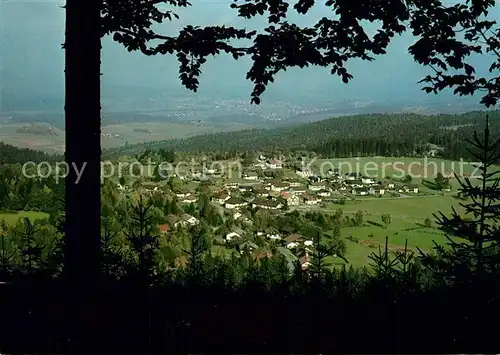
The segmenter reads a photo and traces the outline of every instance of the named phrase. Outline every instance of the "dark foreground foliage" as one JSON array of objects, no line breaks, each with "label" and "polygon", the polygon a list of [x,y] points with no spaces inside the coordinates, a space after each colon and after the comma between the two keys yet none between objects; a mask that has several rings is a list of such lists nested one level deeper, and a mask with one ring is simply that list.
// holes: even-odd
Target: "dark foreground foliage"
[{"label": "dark foreground foliage", "polygon": [[248,280],[239,291],[217,282],[205,287],[184,285],[170,281],[146,291],[136,282],[127,279],[117,283],[107,283],[102,289],[96,302],[90,306],[79,304],[79,309],[86,314],[86,324],[80,324],[81,338],[68,342],[70,321],[66,317],[71,304],[65,303],[65,288],[56,282],[3,284],[1,293],[3,330],[0,337],[3,352],[76,353],[248,353],[353,352],[357,353],[392,352],[414,353],[425,352],[495,352],[496,342],[494,325],[499,311],[498,299],[485,283],[477,287],[452,286],[425,289],[413,280],[395,277],[385,278],[363,276],[352,269],[328,276],[323,283],[311,282],[299,284],[292,280],[279,283],[268,289]]}]

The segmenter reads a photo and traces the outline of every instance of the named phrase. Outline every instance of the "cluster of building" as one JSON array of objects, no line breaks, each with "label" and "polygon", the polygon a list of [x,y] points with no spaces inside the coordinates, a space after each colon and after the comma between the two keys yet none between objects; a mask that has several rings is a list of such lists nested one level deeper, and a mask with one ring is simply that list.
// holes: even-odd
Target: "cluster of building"
[{"label": "cluster of building", "polygon": [[[281,159],[268,159],[261,155],[253,167],[244,172],[242,179],[235,180],[215,181],[211,187],[212,192],[211,201],[217,204],[237,215],[242,208],[273,210],[278,210],[302,205],[311,206],[348,199],[354,196],[381,196],[387,193],[419,194],[419,185],[397,183],[389,179],[379,180],[356,173],[343,173],[337,169],[330,169],[325,176],[320,176],[305,168],[298,168],[287,177],[279,178],[265,177],[258,173],[257,169],[283,169],[283,163]],[[179,191],[174,192],[179,202],[184,203],[195,203],[198,198],[194,188],[190,190],[184,187]],[[160,183],[156,182],[144,182],[141,190],[146,193],[158,192]],[[196,177],[192,175],[191,180],[196,181]],[[125,189],[120,184],[118,189]],[[185,180],[182,185],[187,185]]]},{"label": "cluster of building", "polygon": [[[223,178],[208,185],[211,192],[211,202],[235,220],[252,223],[248,216],[247,209],[268,210],[278,211],[286,207],[291,208],[295,206],[311,206],[348,199],[354,196],[381,196],[387,193],[399,193],[416,194],[420,192],[417,185],[397,183],[389,179],[379,180],[356,173],[343,173],[337,169],[332,169],[324,176],[320,176],[305,168],[298,168],[294,171],[284,168],[282,159],[270,159],[260,156],[256,163],[243,174],[242,178],[234,180]],[[313,245],[311,241],[298,234],[284,236],[275,231],[255,231],[256,235],[278,243],[289,250],[305,250],[305,255],[300,259],[304,269],[309,265],[308,250]],[[167,191],[171,195],[175,195],[178,202],[188,204],[197,202],[199,197],[195,185],[189,182],[199,182],[196,176],[189,176],[188,181],[184,180],[179,191]],[[167,233],[169,229],[181,226],[192,226],[199,223],[198,219],[185,213],[180,215],[166,215],[166,223],[160,226],[160,232]],[[242,239],[241,249],[247,247],[251,250],[258,248],[251,242],[242,242],[247,238],[243,238],[244,232],[236,227],[224,235],[220,236],[222,244]],[[149,193],[162,193],[161,182],[144,182],[141,186],[142,192]],[[279,174],[283,178],[269,177],[258,170],[278,170],[282,168],[283,174]],[[119,190],[127,190],[124,186],[118,185]]]},{"label": "cluster of building", "polygon": [[[261,231],[255,232],[255,237],[263,237],[275,242],[279,246],[284,247],[292,252],[298,259],[302,268],[305,269],[310,265],[310,256],[312,253],[312,248],[315,243],[311,240],[298,233],[295,233],[284,236],[280,235],[277,231],[268,230],[266,231]],[[232,229],[232,231],[225,235],[222,241],[226,243],[232,242],[238,245],[239,252],[243,254],[245,249],[251,252],[257,251],[258,247],[254,242],[248,240],[244,241],[244,232],[240,228],[236,227]],[[268,255],[261,254],[257,255],[257,259]]]}]

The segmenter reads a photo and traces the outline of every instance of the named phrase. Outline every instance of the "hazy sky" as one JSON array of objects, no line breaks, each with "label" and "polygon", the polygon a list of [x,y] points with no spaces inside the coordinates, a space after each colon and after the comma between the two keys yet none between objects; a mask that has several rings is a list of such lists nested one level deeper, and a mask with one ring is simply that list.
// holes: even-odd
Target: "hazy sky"
[{"label": "hazy sky", "polygon": [[[0,50],[2,75],[1,82],[4,101],[12,96],[27,97],[62,98],[64,81],[63,76],[64,54],[61,46],[64,36],[64,10],[60,8],[61,2],[47,0],[24,2],[20,0],[4,0],[0,5]],[[397,101],[426,96],[416,82],[429,71],[417,65],[407,53],[407,47],[415,40],[409,34],[393,40],[388,55],[380,57],[373,63],[353,62],[348,66],[355,78],[349,85],[343,84],[339,78],[330,75],[328,69],[316,68],[291,70],[279,76],[277,81],[269,89],[273,96],[280,94],[285,98],[298,93],[307,93],[340,100],[354,98],[369,100],[380,100]],[[146,57],[139,53],[129,53],[107,37],[103,43],[103,79],[104,95],[117,86],[143,86],[160,91],[176,89],[180,92],[184,91],[177,78],[178,70],[176,59],[170,56]],[[245,74],[249,67],[249,62],[243,60],[235,61],[229,57],[219,57],[206,62],[201,79],[201,93],[222,92],[226,91],[246,99],[251,91],[251,84],[245,80]],[[265,18],[248,21],[237,17],[235,11],[229,8],[230,1],[194,1],[192,7],[179,11],[181,18],[175,22],[162,25],[161,32],[172,33],[185,24],[206,25],[210,24],[245,25],[258,28],[265,24]],[[325,7],[319,6],[307,17],[295,17],[303,24],[311,24],[327,14]]]}]

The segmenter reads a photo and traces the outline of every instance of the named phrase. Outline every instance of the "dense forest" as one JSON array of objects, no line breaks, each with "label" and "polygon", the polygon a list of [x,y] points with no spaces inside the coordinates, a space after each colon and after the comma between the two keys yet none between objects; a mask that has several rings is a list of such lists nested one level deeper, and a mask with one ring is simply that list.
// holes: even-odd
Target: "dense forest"
[{"label": "dense forest", "polygon": [[[274,129],[256,129],[225,133],[208,134],[176,140],[169,140],[132,145],[104,152],[105,156],[112,157],[125,154],[135,155],[147,149],[156,150],[160,148],[177,152],[205,153],[223,152],[227,153],[236,152],[242,153],[259,151],[272,152],[309,151],[325,157],[367,156],[397,156],[418,155],[422,153],[422,148],[430,144],[441,147],[440,156],[447,159],[468,158],[469,154],[465,147],[465,141],[484,121],[484,112],[474,111],[462,114],[447,114],[431,116],[412,114],[375,114],[338,117],[312,123]],[[491,132],[499,132],[500,111],[490,111]]]},{"label": "dense forest", "polygon": [[33,162],[38,163],[44,161],[51,162],[62,161],[62,157],[57,155],[48,154],[44,152],[38,150],[34,150],[26,148],[20,148],[7,144],[0,142],[0,164],[21,164],[27,162]]}]

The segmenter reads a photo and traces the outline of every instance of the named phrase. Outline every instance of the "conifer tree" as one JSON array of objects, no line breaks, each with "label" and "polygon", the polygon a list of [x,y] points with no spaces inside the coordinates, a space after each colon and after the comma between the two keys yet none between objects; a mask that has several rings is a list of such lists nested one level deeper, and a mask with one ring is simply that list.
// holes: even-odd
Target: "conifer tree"
[{"label": "conifer tree", "polygon": [[190,240],[189,247],[181,250],[187,254],[188,259],[187,264],[187,273],[188,277],[193,284],[198,284],[202,281],[201,279],[203,272],[203,258],[205,254],[208,249],[208,243],[206,235],[206,229],[200,226],[195,226],[191,231],[190,236]]},{"label": "conifer tree", "polygon": [[3,225],[0,231],[0,281],[5,281],[12,273],[14,268],[14,264],[15,260],[16,250],[6,237],[7,232],[7,228],[3,219],[0,221]]},{"label": "conifer tree", "polygon": [[494,165],[500,157],[500,140],[494,139],[490,135],[488,116],[482,137],[474,131],[473,137],[467,142],[473,147],[468,151],[476,159],[479,176],[475,179],[468,177],[461,178],[455,173],[457,180],[461,186],[459,190],[466,202],[459,203],[465,211],[465,216],[461,214],[454,208],[449,218],[442,213],[435,215],[441,228],[449,233],[448,242],[450,249],[436,246],[437,258],[432,258],[424,254],[424,261],[431,265],[441,274],[450,277],[455,281],[468,283],[472,281],[484,281],[485,276],[495,274],[500,264],[499,253],[500,236],[498,223],[500,219],[500,173]]},{"label": "conifer tree", "polygon": [[132,250],[136,253],[139,275],[140,279],[149,286],[154,280],[159,242],[158,237],[154,232],[152,218],[150,211],[153,202],[149,199],[146,203],[141,195],[138,202],[138,203],[132,207],[133,211],[131,218],[131,222],[128,229],[131,232],[125,232],[132,246]]},{"label": "conifer tree", "polygon": [[37,231],[35,227],[27,217],[23,220],[24,224],[24,229],[21,235],[22,244],[21,251],[22,260],[24,269],[27,274],[30,275],[37,269],[35,268],[42,266],[42,260],[43,246],[36,239],[36,235]]}]

